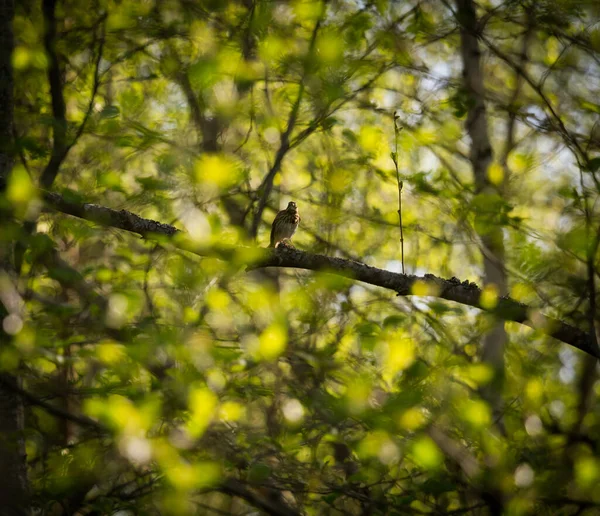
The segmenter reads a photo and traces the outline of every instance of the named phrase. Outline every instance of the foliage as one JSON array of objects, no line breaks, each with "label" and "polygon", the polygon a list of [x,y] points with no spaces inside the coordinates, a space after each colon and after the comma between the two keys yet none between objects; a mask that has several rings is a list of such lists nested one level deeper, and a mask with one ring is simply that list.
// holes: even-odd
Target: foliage
[{"label": "foliage", "polygon": [[[487,174],[494,190],[476,189],[464,127],[473,100],[462,85],[458,6],[442,1],[320,1],[60,0],[55,6],[56,41],[48,47],[41,1],[18,1],[14,23],[15,125],[16,163],[5,194],[16,218],[0,227],[3,242],[20,241],[26,250],[14,284],[23,305],[4,326],[12,341],[0,348],[0,368],[20,378],[30,398],[24,426],[33,505],[45,514],[223,514],[247,514],[251,505],[271,514],[557,513],[596,512],[600,503],[600,384],[590,357],[515,323],[508,323],[501,415],[481,392],[492,384],[493,372],[480,353],[482,338],[498,322],[474,309],[428,297],[426,289],[406,298],[332,275],[285,269],[246,272],[239,264],[185,252],[77,218],[42,210],[36,185],[54,155],[60,127],[48,81],[53,55],[58,60],[66,113],[66,151],[52,188],[67,198],[123,209],[178,227],[203,246],[267,245],[272,217],[293,199],[303,219],[293,241],[298,248],[399,271],[398,184],[393,160],[395,111],[400,125],[396,158],[402,182],[405,262],[408,274],[428,273],[478,282],[483,273],[481,235],[501,235],[511,297],[588,331],[599,318],[594,284],[598,273],[600,113],[598,4],[582,2],[481,1],[477,4],[488,122],[494,154]],[[485,302],[494,306],[499,294],[488,285]],[[24,218],[36,223],[32,233],[22,229]]]}]

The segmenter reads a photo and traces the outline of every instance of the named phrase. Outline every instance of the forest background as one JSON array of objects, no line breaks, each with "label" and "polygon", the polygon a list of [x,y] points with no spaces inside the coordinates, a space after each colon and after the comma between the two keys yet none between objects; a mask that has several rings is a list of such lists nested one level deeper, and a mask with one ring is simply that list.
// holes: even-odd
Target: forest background
[{"label": "forest background", "polygon": [[[0,493],[0,515],[165,514],[598,514],[600,503],[600,401],[597,287],[600,235],[600,4],[592,1],[556,0],[269,1],[265,0],[0,0]],[[291,246],[266,249],[273,216],[294,199],[303,218]]]}]

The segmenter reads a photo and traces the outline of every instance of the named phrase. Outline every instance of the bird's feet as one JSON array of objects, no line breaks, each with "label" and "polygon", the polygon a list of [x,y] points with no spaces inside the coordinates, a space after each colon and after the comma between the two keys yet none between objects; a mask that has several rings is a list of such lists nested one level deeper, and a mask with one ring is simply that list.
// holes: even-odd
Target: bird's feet
[{"label": "bird's feet", "polygon": [[295,247],[292,243],[290,239],[284,239],[279,243],[279,247],[283,247],[291,249],[295,249]]}]

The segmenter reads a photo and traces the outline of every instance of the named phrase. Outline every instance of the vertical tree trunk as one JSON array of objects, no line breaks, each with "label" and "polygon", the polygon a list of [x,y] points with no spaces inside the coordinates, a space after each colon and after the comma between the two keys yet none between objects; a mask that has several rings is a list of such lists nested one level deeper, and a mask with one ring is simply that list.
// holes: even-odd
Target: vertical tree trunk
[{"label": "vertical tree trunk", "polygon": [[[503,195],[500,187],[489,181],[488,170],[493,154],[488,131],[485,102],[485,93],[478,37],[479,27],[473,0],[456,0],[458,20],[460,24],[461,46],[461,55],[463,66],[463,85],[469,98],[469,106],[466,124],[466,129],[471,139],[470,158],[473,171],[477,194]],[[504,247],[502,226],[494,227],[490,224],[493,214],[475,214],[487,219],[488,224],[484,224],[485,229],[478,232],[483,246],[484,284],[495,286],[499,295],[505,295],[507,291],[507,282],[504,264]],[[483,345],[482,359],[494,369],[494,381],[482,392],[491,404],[496,416],[500,417],[502,408],[502,388],[504,372],[504,350],[507,338],[503,323],[499,322],[485,337]]]},{"label": "vertical tree trunk", "polygon": [[[29,496],[24,439],[24,409],[21,399],[13,392],[0,386],[0,514],[8,516],[29,514]],[[14,16],[14,0],[0,0],[0,197],[4,194],[5,186],[14,161],[13,120],[13,78],[11,61],[14,45],[12,24]],[[6,273],[12,270],[11,256],[6,248],[0,251],[0,271],[7,277]],[[0,325],[0,348],[10,344],[10,337]],[[7,373],[0,373],[3,383],[17,384],[19,379]],[[9,214],[3,206],[0,210],[0,225],[6,227],[5,223]],[[8,312],[5,306],[0,301],[0,322],[4,320]]]},{"label": "vertical tree trunk", "polygon": [[13,97],[13,79],[11,58],[14,45],[12,27],[12,21],[14,17],[14,0],[0,0],[0,121],[0,192],[4,191],[4,186],[7,175],[11,168],[13,160],[12,143]]},{"label": "vertical tree trunk", "polygon": [[[23,431],[24,427],[24,409],[20,398],[15,394],[0,386],[0,475],[2,479],[0,483],[0,513],[4,516],[19,516],[29,514],[29,493],[26,466],[26,458]],[[0,373],[3,382],[17,383],[18,379],[11,375]],[[7,341],[5,333],[0,340],[0,346],[6,345]]]}]

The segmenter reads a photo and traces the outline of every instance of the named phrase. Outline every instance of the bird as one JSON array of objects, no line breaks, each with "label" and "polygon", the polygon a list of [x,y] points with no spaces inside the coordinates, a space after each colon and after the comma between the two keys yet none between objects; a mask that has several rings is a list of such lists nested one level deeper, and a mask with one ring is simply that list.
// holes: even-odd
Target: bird
[{"label": "bird", "polygon": [[301,219],[298,210],[296,203],[294,201],[290,201],[286,209],[278,212],[273,222],[271,231],[269,247],[277,248],[284,240],[290,240],[297,228]]}]

